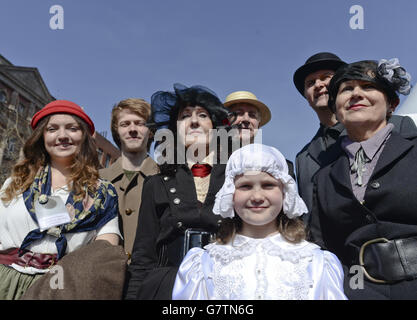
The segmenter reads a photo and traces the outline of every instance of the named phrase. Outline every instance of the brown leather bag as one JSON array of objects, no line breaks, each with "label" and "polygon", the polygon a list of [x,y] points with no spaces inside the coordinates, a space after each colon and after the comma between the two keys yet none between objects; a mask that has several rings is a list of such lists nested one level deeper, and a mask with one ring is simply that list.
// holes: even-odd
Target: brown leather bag
[{"label": "brown leather bag", "polygon": [[23,300],[121,300],[123,291],[127,261],[128,258],[122,246],[113,246],[108,241],[102,240],[97,240],[65,256],[56,264],[61,267],[63,278],[62,289],[52,285],[59,274],[50,272],[44,275],[31,286],[21,298]]}]

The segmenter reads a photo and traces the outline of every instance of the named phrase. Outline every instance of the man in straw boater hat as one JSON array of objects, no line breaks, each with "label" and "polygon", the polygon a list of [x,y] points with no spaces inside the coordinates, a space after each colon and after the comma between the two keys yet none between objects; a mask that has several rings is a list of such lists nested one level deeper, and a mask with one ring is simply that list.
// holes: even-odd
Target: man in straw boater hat
[{"label": "man in straw boater hat", "polygon": [[[243,142],[249,134],[250,143],[254,143],[255,137],[259,128],[268,123],[271,119],[271,110],[252,93],[248,91],[236,91],[229,94],[224,102],[224,106],[236,114],[236,118],[233,124],[238,127],[241,141]],[[287,160],[289,170],[289,174],[295,178],[294,170],[294,166],[291,161]]]},{"label": "man in straw boater hat", "polygon": [[[308,58],[304,65],[298,68],[295,72],[293,78],[294,83],[297,89],[317,115],[320,125],[319,129],[312,139],[296,156],[296,170],[299,193],[305,202],[310,212],[311,212],[313,201],[314,176],[320,169],[334,161],[337,154],[338,144],[335,143],[344,129],[343,125],[339,123],[334,113],[328,106],[328,86],[337,69],[347,64],[333,53],[325,52],[320,52]],[[389,121],[394,124],[397,132],[407,132],[416,128],[410,117],[392,116]],[[308,214],[304,216],[304,220],[308,225],[310,218]]]}]

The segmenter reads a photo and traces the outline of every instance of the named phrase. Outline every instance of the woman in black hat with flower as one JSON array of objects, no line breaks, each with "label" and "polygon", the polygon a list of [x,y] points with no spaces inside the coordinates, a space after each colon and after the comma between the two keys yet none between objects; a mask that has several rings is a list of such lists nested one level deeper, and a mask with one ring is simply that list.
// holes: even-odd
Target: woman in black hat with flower
[{"label": "woman in black hat with flower", "polygon": [[[151,98],[153,122],[149,125],[160,129],[167,125],[168,131],[167,139],[156,148],[160,165],[161,173],[145,180],[139,217],[137,234],[132,254],[132,261],[128,269],[127,290],[126,299],[170,299],[177,270],[187,250],[195,246],[204,246],[216,232],[221,220],[211,212],[217,192],[223,184],[225,164],[219,163],[219,154],[210,150],[211,129],[228,127],[230,114],[213,91],[201,86],[186,87],[176,83],[174,92],[157,91]],[[159,140],[157,131],[155,140]]]},{"label": "woman in black hat with flower", "polygon": [[312,239],[325,248],[335,253],[344,265],[345,277],[345,292],[349,299],[412,299],[416,297],[417,287],[417,218],[416,210],[417,202],[417,134],[415,130],[397,132],[393,130],[394,125],[388,121],[399,102],[399,93],[407,95],[410,90],[410,76],[399,64],[397,59],[386,61],[361,61],[341,67],[332,78],[329,87],[329,105],[347,130],[347,135],[341,136],[338,141],[339,155],[336,161],[320,171],[316,176],[311,228]]}]

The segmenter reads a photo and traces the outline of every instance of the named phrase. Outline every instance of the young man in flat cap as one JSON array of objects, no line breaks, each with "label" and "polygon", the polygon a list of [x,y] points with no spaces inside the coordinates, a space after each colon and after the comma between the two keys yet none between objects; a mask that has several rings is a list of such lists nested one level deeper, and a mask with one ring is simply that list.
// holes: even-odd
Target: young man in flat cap
[{"label": "young man in flat cap", "polygon": [[[297,89],[316,113],[319,120],[320,126],[317,132],[313,138],[296,156],[296,169],[298,188],[299,193],[305,202],[310,212],[313,204],[313,193],[314,183],[313,179],[316,173],[322,168],[333,161],[338,152],[336,141],[344,129],[343,125],[337,121],[336,116],[328,106],[328,86],[337,69],[346,63],[333,53],[322,52],[314,55],[307,59],[304,65],[297,69],[294,75],[293,80]],[[394,124],[397,132],[408,132],[411,130],[417,130],[410,117],[392,116],[389,121]],[[310,219],[308,213],[304,218],[304,222],[308,223]]]},{"label": "young man in flat cap", "polygon": [[[228,95],[224,103],[224,106],[236,114],[236,118],[233,124],[237,126],[240,134],[239,139],[244,142],[248,139],[250,143],[254,143],[255,137],[259,128],[263,126],[271,120],[271,113],[269,108],[252,93],[248,91],[236,91]],[[295,179],[294,166],[291,161],[287,160],[287,163],[290,175]]]},{"label": "young man in flat cap", "polygon": [[159,171],[157,164],[148,154],[152,141],[152,134],[145,125],[151,114],[151,108],[149,103],[141,99],[130,98],[121,101],[112,109],[111,128],[113,139],[121,151],[121,156],[110,167],[100,170],[100,176],[112,182],[117,190],[119,203],[119,212],[121,219],[121,224],[120,228],[124,238],[124,248],[129,257],[129,262],[136,234],[138,217],[141,200],[142,188],[144,180],[147,176],[157,174]]}]

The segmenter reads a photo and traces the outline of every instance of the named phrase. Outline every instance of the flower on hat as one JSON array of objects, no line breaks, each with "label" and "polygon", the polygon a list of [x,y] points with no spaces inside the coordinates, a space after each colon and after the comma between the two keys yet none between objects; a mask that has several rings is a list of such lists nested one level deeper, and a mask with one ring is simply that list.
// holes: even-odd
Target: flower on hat
[{"label": "flower on hat", "polygon": [[410,80],[411,82],[411,75],[405,71],[405,70],[400,64],[398,58],[394,58],[389,60],[381,59],[378,64],[378,73],[395,87],[395,90],[404,95],[409,95],[411,88]]}]

